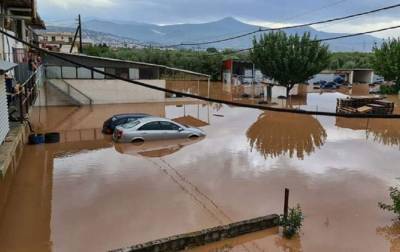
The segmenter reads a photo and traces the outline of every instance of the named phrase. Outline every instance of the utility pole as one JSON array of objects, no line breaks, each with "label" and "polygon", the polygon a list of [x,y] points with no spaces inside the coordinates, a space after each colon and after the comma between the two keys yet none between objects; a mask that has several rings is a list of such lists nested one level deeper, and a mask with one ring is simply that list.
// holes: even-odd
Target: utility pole
[{"label": "utility pole", "polygon": [[81,16],[79,13],[78,17],[79,27],[79,39],[80,37],[79,46],[79,53],[83,53],[82,38],[82,25],[81,20]]},{"label": "utility pole", "polygon": [[74,46],[75,48],[76,40],[79,33],[79,42],[78,51],[79,53],[83,53],[82,36],[82,30],[81,17],[79,13],[78,18],[78,25],[72,43],[70,50],[70,53],[72,53]]}]

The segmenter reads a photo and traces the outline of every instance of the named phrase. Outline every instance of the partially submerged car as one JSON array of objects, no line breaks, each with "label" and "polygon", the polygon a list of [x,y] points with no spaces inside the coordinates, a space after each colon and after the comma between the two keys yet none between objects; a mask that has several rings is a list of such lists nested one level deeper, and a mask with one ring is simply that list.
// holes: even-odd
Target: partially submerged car
[{"label": "partially submerged car", "polygon": [[340,85],[334,82],[329,82],[325,84],[320,87],[322,89],[337,89]]},{"label": "partially submerged car", "polygon": [[122,154],[128,155],[148,157],[152,158],[157,157],[164,157],[170,155],[179,151],[183,148],[190,145],[197,143],[203,140],[205,138],[201,137],[200,138],[192,139],[187,138],[181,139],[176,139],[165,141],[151,141],[140,143],[135,144],[123,143],[118,143],[114,145],[115,150]]},{"label": "partially submerged car", "polygon": [[131,142],[135,143],[138,142],[142,142],[152,140],[164,140],[168,139],[191,138],[196,138],[205,136],[205,132],[200,129],[181,124],[168,119],[156,117],[143,117],[117,127],[114,132],[113,137],[114,141],[119,142],[124,142],[126,143]]},{"label": "partially submerged car", "polygon": [[142,113],[130,113],[128,114],[121,114],[115,115],[110,118],[104,122],[102,132],[105,134],[113,134],[114,131],[117,126],[125,124],[138,119],[146,117],[150,117],[151,115],[146,114]]}]

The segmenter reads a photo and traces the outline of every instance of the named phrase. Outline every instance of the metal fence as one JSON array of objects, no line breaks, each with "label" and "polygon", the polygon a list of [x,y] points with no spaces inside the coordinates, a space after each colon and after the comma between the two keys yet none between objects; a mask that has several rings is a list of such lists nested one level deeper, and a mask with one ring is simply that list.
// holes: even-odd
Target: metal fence
[{"label": "metal fence", "polygon": [[[9,107],[13,109],[10,112],[10,119],[13,120],[20,121],[22,124],[29,112],[29,110],[34,104],[38,95],[38,85],[42,85],[43,81],[44,74],[42,65],[37,70],[30,75],[22,84],[15,86],[15,92],[11,94],[8,94],[10,102]],[[14,116],[16,113],[18,116],[16,119]]]}]

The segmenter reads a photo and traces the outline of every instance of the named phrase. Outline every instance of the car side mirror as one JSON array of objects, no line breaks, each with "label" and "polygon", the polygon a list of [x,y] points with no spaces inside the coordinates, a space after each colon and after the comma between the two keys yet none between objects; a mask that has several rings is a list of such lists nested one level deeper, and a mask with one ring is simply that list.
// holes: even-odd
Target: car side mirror
[{"label": "car side mirror", "polygon": [[185,129],[182,128],[179,128],[178,131],[181,132]]}]

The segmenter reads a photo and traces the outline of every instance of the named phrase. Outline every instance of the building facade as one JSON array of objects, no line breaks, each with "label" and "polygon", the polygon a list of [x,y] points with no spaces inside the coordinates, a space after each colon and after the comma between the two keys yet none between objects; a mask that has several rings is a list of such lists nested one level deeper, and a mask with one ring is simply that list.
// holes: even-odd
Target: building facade
[{"label": "building facade", "polygon": [[[0,144],[3,143],[9,131],[10,126],[9,117],[9,107],[10,95],[7,91],[5,83],[5,73],[15,78],[18,76],[26,76],[28,71],[27,65],[29,53],[29,49],[21,43],[11,38],[4,35],[0,35],[0,119]],[[0,24],[1,28],[11,35],[30,43],[37,44],[37,37],[33,29],[40,29],[45,28],[44,22],[41,19],[37,13],[36,8],[37,5],[36,0],[4,0],[0,2],[0,10],[1,14],[4,18],[4,22]]]},{"label": "building facade", "polygon": [[76,35],[72,32],[66,32],[46,31],[39,31],[38,34],[39,44],[40,48],[49,50],[50,51],[66,53],[78,53],[80,39],[78,35],[74,43],[74,35]]}]

